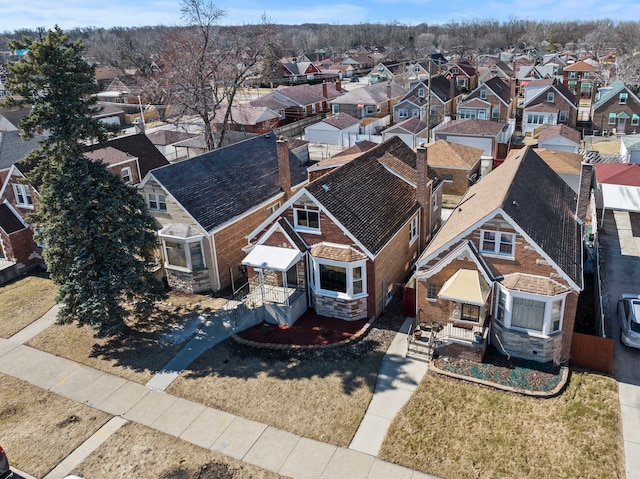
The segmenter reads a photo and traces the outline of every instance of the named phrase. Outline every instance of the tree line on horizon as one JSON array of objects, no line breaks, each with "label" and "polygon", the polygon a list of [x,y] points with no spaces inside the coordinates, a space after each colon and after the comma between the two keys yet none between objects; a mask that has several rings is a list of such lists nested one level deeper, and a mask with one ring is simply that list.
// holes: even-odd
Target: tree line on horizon
[{"label": "tree line on horizon", "polygon": [[[459,55],[467,53],[491,53],[503,49],[516,49],[524,51],[545,45],[552,51],[559,48],[586,49],[598,55],[614,49],[620,55],[633,54],[640,43],[640,21],[614,21],[607,19],[585,21],[579,20],[553,21],[512,19],[502,22],[495,20],[468,20],[443,24],[428,24],[408,25],[397,22],[348,24],[316,24],[284,25],[268,20],[274,35],[273,46],[282,57],[294,57],[301,54],[336,57],[359,47],[382,52],[392,60],[423,58],[434,52]],[[184,29],[184,25],[171,26],[115,27],[109,29],[92,27],[78,28],[66,31],[72,40],[81,40],[85,46],[87,57],[96,64],[124,68],[145,68],[158,56],[166,35]],[[36,38],[42,35],[44,30],[19,29],[13,32],[0,33],[0,52],[9,50],[8,43],[26,36]],[[247,25],[237,26],[215,26],[218,35],[253,29],[260,25]],[[224,16],[224,10],[220,9],[220,17]]]}]

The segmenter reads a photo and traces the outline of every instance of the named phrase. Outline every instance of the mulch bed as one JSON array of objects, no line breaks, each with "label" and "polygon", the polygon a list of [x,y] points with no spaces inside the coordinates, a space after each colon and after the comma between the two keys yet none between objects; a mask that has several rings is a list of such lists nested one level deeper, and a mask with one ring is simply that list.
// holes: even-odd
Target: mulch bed
[{"label": "mulch bed", "polygon": [[349,321],[321,316],[310,309],[291,326],[279,324],[262,323],[236,334],[241,338],[260,343],[287,345],[327,345],[350,339],[366,325],[368,319]]},{"label": "mulch bed", "polygon": [[489,345],[481,363],[467,360],[449,357],[440,357],[433,360],[436,367],[442,370],[469,377],[471,380],[476,379],[490,382],[520,390],[547,392],[553,390],[561,382],[563,369],[552,362],[544,363],[516,358],[508,358]]}]

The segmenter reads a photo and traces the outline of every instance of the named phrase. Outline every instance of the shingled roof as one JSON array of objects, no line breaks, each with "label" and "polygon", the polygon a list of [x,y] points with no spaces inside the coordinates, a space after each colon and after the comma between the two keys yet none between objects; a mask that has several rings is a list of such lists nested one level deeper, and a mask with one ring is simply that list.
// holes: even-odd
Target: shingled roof
[{"label": "shingled roof", "polygon": [[[416,196],[416,187],[409,182],[415,181],[416,153],[396,136],[365,152],[357,158],[323,176],[305,188],[372,254],[378,253],[384,246],[419,208]],[[405,172],[413,172],[414,178],[403,179],[391,169],[394,161],[402,164]]]},{"label": "shingled roof", "polygon": [[14,212],[5,202],[0,205],[0,226],[7,234],[11,234],[21,230],[25,229],[25,226],[20,219]]},{"label": "shingled roof", "polygon": [[[277,138],[272,134],[258,136],[167,166],[154,170],[151,174],[187,211],[206,231],[210,231],[280,193],[276,144]],[[306,167],[294,152],[290,151],[289,155],[292,185],[298,185],[306,181],[307,177]]]},{"label": "shingled roof", "polygon": [[582,286],[582,267],[581,260],[582,248],[580,227],[576,219],[577,195],[529,146],[511,153],[502,165],[488,174],[480,181],[470,187],[456,208],[428,246],[421,258],[427,258],[452,241],[462,237],[466,230],[480,223],[489,215],[498,209],[502,209],[558,266],[578,286]]},{"label": "shingled roof", "polygon": [[113,148],[131,156],[138,158],[138,163],[141,177],[144,178],[149,171],[169,164],[168,160],[159,151],[145,134],[138,134],[126,136],[113,139],[101,145],[93,145],[88,151],[109,147]]}]

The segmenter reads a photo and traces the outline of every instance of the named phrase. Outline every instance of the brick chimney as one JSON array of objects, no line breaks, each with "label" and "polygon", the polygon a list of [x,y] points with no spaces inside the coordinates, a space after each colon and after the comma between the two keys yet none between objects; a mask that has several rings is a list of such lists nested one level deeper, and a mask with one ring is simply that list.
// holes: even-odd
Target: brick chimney
[{"label": "brick chimney", "polygon": [[387,98],[390,99],[391,97],[391,81],[388,81],[386,90]]},{"label": "brick chimney", "polygon": [[421,207],[420,220],[419,218],[420,226],[419,228],[420,238],[419,250],[423,250],[431,236],[431,197],[430,180],[428,176],[427,149],[425,144],[421,144],[417,149],[416,165],[417,177],[416,193],[417,201]]},{"label": "brick chimney", "polygon": [[328,98],[328,86],[326,82],[323,82],[322,85],[322,92],[323,96],[325,99]]},{"label": "brick chimney", "polygon": [[450,94],[451,98],[450,109],[450,115],[452,120],[454,119],[455,113],[455,94],[456,90],[455,83],[455,77],[452,76],[450,79]]},{"label": "brick chimney", "polygon": [[336,80],[335,85],[336,92],[337,91],[342,91],[341,82],[340,80]]},{"label": "brick chimney", "polygon": [[285,196],[285,202],[291,194],[291,179],[288,143],[282,136],[276,141],[277,147],[278,173],[279,179],[279,185]]}]

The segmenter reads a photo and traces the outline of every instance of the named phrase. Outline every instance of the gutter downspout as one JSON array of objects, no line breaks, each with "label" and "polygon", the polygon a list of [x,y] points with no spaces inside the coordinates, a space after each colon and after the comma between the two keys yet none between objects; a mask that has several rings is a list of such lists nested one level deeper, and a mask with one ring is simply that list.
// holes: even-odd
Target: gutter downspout
[{"label": "gutter downspout", "polygon": [[215,243],[215,239],[214,237],[215,233],[211,233],[210,236],[211,242],[210,240],[211,246],[211,252],[213,263],[214,276],[216,287],[215,291],[219,291],[221,288],[220,281],[220,277],[218,267],[217,252]]}]

